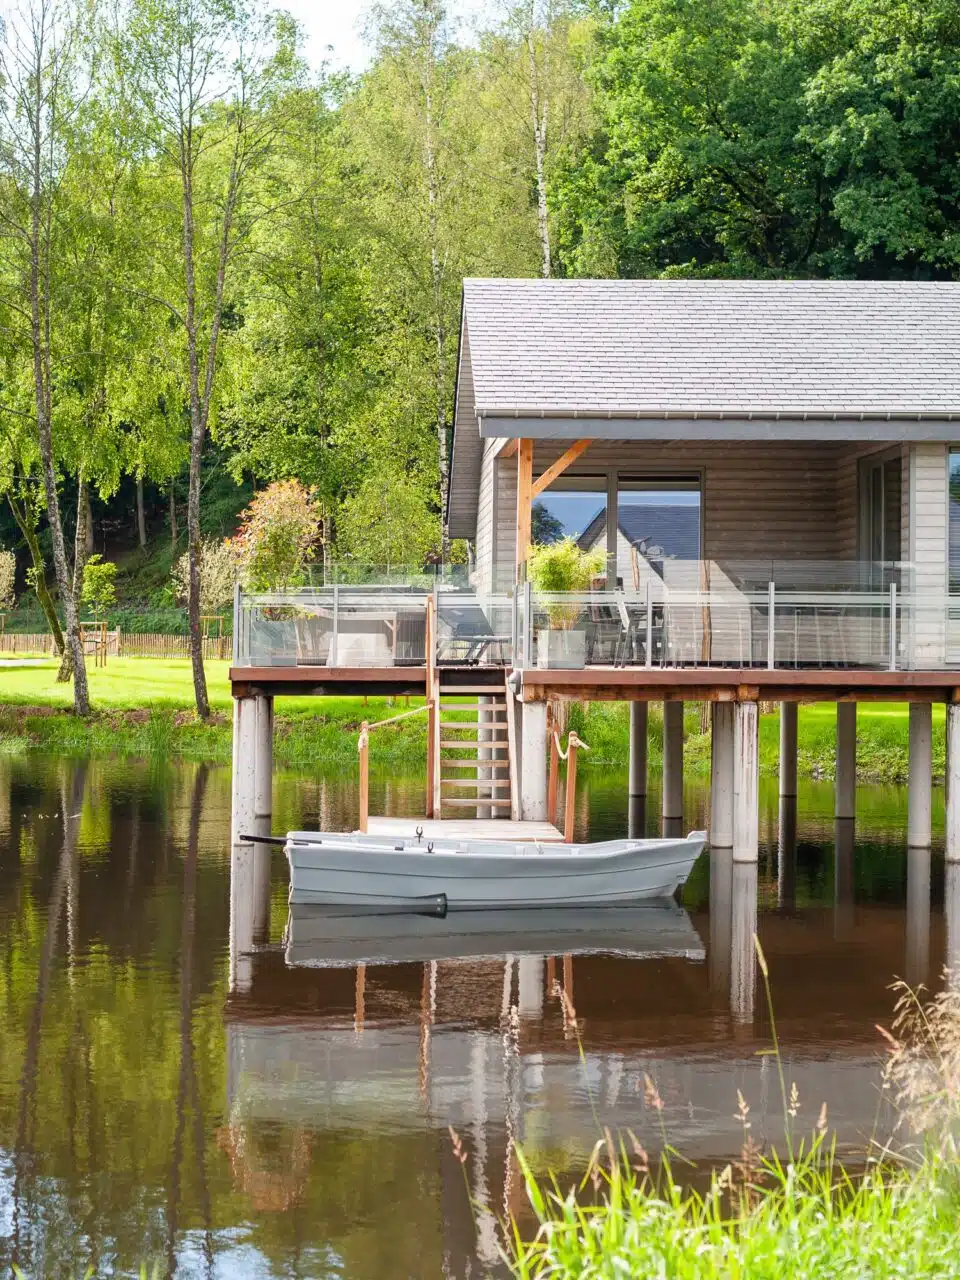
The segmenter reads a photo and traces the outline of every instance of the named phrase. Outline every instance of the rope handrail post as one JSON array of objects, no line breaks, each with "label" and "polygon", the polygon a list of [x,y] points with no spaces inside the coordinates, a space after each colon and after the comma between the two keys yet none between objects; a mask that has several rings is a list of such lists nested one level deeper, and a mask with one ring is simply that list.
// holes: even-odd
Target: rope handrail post
[{"label": "rope handrail post", "polygon": [[358,744],[359,766],[360,777],[359,782],[359,816],[358,829],[365,834],[368,830],[369,804],[369,727],[368,722],[362,721]]},{"label": "rope handrail post", "polygon": [[573,843],[575,811],[575,796],[578,749],[590,750],[589,745],[582,741],[573,729],[568,735],[566,752],[561,748],[558,732],[554,731],[551,740],[550,785],[548,792],[548,819],[555,824],[557,815],[556,782],[556,772],[559,760],[567,760],[567,772],[564,805],[564,829],[563,838],[565,843]]},{"label": "rope handrail post", "polygon": [[550,737],[550,751],[547,805],[547,817],[549,822],[555,826],[557,817],[558,781],[560,750],[558,733],[552,729]]}]

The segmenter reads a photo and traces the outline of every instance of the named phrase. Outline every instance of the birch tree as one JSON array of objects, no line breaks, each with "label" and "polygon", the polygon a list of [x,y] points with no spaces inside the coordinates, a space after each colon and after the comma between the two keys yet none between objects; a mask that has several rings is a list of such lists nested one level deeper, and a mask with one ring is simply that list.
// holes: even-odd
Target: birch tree
[{"label": "birch tree", "polygon": [[[89,84],[91,74],[77,14],[62,0],[29,0],[4,23],[0,45],[0,168],[4,183],[0,204],[0,283],[7,339],[29,358],[30,413],[36,436],[56,578],[66,621],[65,645],[72,665],[75,711],[86,716],[90,709],[86,671],[61,512],[55,439],[55,398],[62,361],[59,334],[58,293],[60,270],[70,232],[66,190],[71,155],[70,138],[82,98],[78,86]],[[27,411],[7,401],[5,411],[20,414]]]},{"label": "birch tree", "polygon": [[188,617],[196,708],[201,718],[208,718],[210,710],[202,658],[200,556],[201,463],[213,413],[225,320],[230,307],[229,291],[251,228],[266,212],[256,179],[276,140],[277,124],[271,101],[284,73],[283,48],[273,15],[257,18],[251,10],[224,0],[135,0],[126,51],[126,65],[141,112],[146,162],[156,161],[156,197],[150,222],[156,248],[152,279],[139,287],[145,301],[162,307],[182,336],[189,434],[187,522],[189,566]]}]

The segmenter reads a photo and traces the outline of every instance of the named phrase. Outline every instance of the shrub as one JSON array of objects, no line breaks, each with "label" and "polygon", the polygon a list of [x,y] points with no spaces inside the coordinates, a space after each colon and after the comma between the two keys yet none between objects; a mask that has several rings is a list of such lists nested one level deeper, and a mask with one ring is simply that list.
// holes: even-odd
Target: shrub
[{"label": "shrub", "polygon": [[[210,539],[201,541],[199,560],[200,592],[200,613],[213,614],[232,605],[234,586],[237,576],[237,562],[233,545],[228,541]],[[184,553],[175,563],[171,571],[176,598],[186,603],[188,597],[189,583],[189,553]]]},{"label": "shrub", "polygon": [[305,581],[307,566],[320,537],[320,520],[312,492],[296,480],[277,481],[255,496],[241,516],[241,529],[230,544],[241,578],[251,590],[265,592],[297,587]]},{"label": "shrub", "polygon": [[15,603],[15,578],[16,562],[14,552],[0,548],[0,611],[5,611],[13,608]]},{"label": "shrub", "polygon": [[117,567],[115,563],[103,560],[99,553],[90,556],[84,567],[81,595],[81,601],[89,607],[98,621],[116,602],[116,591],[115,582]]}]

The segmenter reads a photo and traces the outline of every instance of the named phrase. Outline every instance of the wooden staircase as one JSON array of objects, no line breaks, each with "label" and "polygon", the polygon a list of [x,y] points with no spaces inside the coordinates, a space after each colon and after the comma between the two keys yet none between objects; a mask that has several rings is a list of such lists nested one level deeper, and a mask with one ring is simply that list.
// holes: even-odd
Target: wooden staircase
[{"label": "wooden staircase", "polygon": [[457,810],[460,817],[510,819],[513,808],[512,794],[515,786],[508,691],[504,684],[482,684],[440,685],[435,726],[438,742],[436,796],[439,802],[436,816],[443,817],[444,811]]}]

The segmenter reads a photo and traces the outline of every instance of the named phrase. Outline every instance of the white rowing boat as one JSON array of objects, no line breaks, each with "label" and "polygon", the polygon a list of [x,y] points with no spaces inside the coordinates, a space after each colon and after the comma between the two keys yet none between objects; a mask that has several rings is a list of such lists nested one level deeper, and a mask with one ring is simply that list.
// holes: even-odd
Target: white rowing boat
[{"label": "white rowing boat", "polygon": [[460,911],[443,919],[410,912],[381,912],[308,905],[291,905],[285,935],[285,957],[287,965],[326,968],[359,964],[384,965],[462,958],[565,954],[576,955],[603,954],[633,959],[676,957],[699,962],[705,958],[704,945],[687,912],[670,900],[633,906]]},{"label": "white rowing boat", "polygon": [[623,839],[591,844],[529,843],[458,838],[412,838],[336,833],[290,832],[284,845],[290,869],[290,903],[368,907],[455,910],[609,905],[670,898],[685,881],[705,844],[706,832],[693,832],[685,839]]}]

